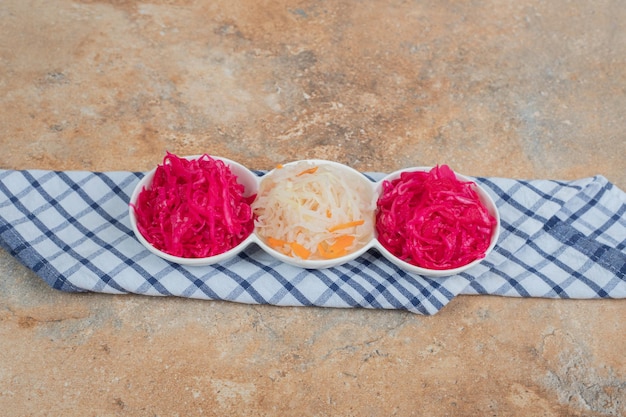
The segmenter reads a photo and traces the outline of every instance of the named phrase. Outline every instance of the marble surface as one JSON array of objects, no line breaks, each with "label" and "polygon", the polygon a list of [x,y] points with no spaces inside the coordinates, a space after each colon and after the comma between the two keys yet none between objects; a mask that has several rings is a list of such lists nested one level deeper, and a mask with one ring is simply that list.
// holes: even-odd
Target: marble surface
[{"label": "marble surface", "polygon": [[[402,167],[446,163],[463,174],[523,178],[573,179],[600,174],[626,190],[626,2],[617,0],[585,1],[352,1],[274,0],[254,1],[0,0],[0,169],[150,170],[168,150],[178,154],[209,153],[234,159],[253,169],[270,169],[277,164],[305,158],[331,159],[364,171],[389,172]],[[626,302],[622,300],[555,300],[459,296],[435,316],[425,317],[404,312],[256,306],[171,298],[61,293],[51,289],[4,251],[0,253],[0,410],[6,416],[175,416],[179,415],[306,416],[410,416],[414,415],[495,416],[626,416]]]}]

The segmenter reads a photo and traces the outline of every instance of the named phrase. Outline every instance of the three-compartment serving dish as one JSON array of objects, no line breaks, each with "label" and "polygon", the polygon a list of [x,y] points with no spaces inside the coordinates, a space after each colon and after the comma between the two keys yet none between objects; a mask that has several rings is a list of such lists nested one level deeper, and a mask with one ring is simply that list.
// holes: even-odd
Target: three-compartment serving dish
[{"label": "three-compartment serving dish", "polygon": [[[193,257],[176,256],[157,248],[142,232],[145,228],[138,225],[137,206],[140,194],[151,189],[157,172],[166,162],[147,173],[136,186],[129,204],[130,223],[137,238],[149,251],[168,261],[188,266],[200,266],[220,263],[237,255],[250,245],[255,244],[280,261],[308,269],[323,269],[337,266],[358,258],[371,249],[378,251],[385,258],[407,272],[430,277],[438,277],[454,275],[471,268],[482,261],[493,249],[498,239],[500,230],[500,220],[497,208],[489,194],[474,181],[450,170],[458,183],[470,188],[491,222],[484,238],[482,253],[466,262],[448,267],[433,268],[419,265],[389,250],[397,232],[389,232],[387,225],[382,225],[383,221],[389,221],[381,216],[383,195],[387,197],[387,206],[392,207],[396,202],[389,198],[390,184],[399,184],[394,196],[400,198],[408,186],[400,182],[403,178],[432,172],[433,167],[413,167],[392,172],[374,183],[362,173],[346,165],[331,161],[318,159],[295,161],[278,167],[260,176],[244,166],[229,159],[205,154],[180,158],[190,162],[205,158],[225,164],[242,188],[242,198],[252,201],[250,205],[254,213],[254,225],[249,233],[233,246],[220,253],[209,256]],[[342,247],[337,243],[331,245],[324,242],[315,244],[324,256],[316,256],[296,242],[289,243],[271,236],[278,229],[273,222],[287,222],[286,217],[299,219],[298,229],[314,223],[324,225],[336,218],[334,227],[323,226],[322,234],[326,239],[329,235],[332,242],[344,242]],[[333,206],[324,208],[317,201],[305,210],[300,208],[304,197],[292,198],[299,193],[310,193],[312,189],[326,200],[333,200]],[[444,245],[466,245],[463,239],[469,240],[465,233],[455,237],[439,220],[431,229],[445,235],[443,239]],[[341,211],[358,212],[361,218],[355,221],[345,216],[341,218]],[[301,177],[313,179],[314,174],[319,177],[303,186],[292,180]],[[411,221],[406,223],[401,225],[402,229],[411,229]],[[282,204],[276,204],[274,194],[281,196]],[[419,242],[428,242],[430,237],[420,237]],[[429,213],[436,204],[432,204],[424,210]],[[396,242],[396,246],[401,247],[409,243]],[[279,229],[294,229],[283,224]],[[385,238],[385,243],[381,242],[381,231]],[[296,249],[295,254],[288,252],[290,248]],[[462,196],[455,199],[461,201],[467,200]],[[399,205],[409,204],[403,200]],[[333,193],[326,195],[332,187]]]}]

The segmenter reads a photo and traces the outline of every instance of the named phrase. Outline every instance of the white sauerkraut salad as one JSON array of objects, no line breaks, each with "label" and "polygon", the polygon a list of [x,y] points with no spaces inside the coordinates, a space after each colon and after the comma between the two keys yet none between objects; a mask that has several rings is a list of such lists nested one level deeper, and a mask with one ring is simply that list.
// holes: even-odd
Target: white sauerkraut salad
[{"label": "white sauerkraut salad", "polygon": [[330,164],[302,161],[296,163],[280,166],[264,177],[260,184],[256,200],[252,204],[257,234],[268,246],[288,256],[311,260],[333,259],[352,253],[371,241],[374,229],[374,212],[376,206],[371,183],[361,174]]}]

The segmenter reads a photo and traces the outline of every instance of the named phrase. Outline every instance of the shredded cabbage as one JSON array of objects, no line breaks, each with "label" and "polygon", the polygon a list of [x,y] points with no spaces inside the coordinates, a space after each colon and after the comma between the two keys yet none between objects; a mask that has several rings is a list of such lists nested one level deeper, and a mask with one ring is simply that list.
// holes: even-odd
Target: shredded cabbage
[{"label": "shredded cabbage", "polygon": [[288,256],[312,260],[332,259],[344,256],[362,247],[372,239],[375,204],[371,185],[365,177],[341,170],[329,164],[318,164],[302,161],[291,165],[279,166],[261,181],[257,198],[252,205],[257,234],[264,242],[274,249]]},{"label": "shredded cabbage", "polygon": [[484,257],[489,245],[496,221],[481,201],[472,182],[460,181],[447,165],[433,167],[429,172],[421,171],[403,172],[400,177],[390,181],[384,181],[381,194],[377,202],[376,227],[379,242],[394,255],[411,264],[422,267],[439,270],[459,267]]},{"label": "shredded cabbage", "polygon": [[223,161],[214,159],[206,154],[197,159],[191,160],[185,159],[168,152],[163,161],[156,169],[151,185],[140,192],[134,208],[137,220],[137,227],[146,240],[158,249],[172,255],[187,258],[198,258],[212,256],[223,253],[239,244],[252,233],[254,225],[251,206],[255,196],[244,197],[244,186],[237,182],[237,178]]}]

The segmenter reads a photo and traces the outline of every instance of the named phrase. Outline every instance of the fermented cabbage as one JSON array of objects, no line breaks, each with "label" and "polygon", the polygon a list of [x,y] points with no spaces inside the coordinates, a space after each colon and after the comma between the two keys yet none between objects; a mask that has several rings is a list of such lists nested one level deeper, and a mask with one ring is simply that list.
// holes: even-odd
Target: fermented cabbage
[{"label": "fermented cabbage", "polygon": [[278,167],[264,178],[261,182],[257,198],[252,205],[258,236],[272,248],[288,256],[311,260],[332,259],[347,255],[363,246],[371,240],[373,233],[373,218],[375,205],[371,184],[362,174],[343,171],[330,164],[302,161],[294,164]]},{"label": "fermented cabbage", "polygon": [[199,258],[217,255],[225,252],[239,244],[252,233],[254,224],[250,205],[255,196],[244,197],[244,186],[237,182],[237,178],[223,161],[213,158],[206,154],[197,159],[189,160],[168,152],[161,165],[157,167],[151,184],[140,192],[134,208],[138,229],[148,242],[158,249],[171,255],[187,258]]},{"label": "fermented cabbage", "polygon": [[452,170],[446,164],[432,168],[429,172],[423,171],[403,172],[400,177],[382,184],[382,191],[377,203],[376,226],[379,242],[395,256],[411,264],[426,268],[439,270],[459,267],[484,257],[489,245],[496,221],[481,201],[472,182],[458,180]]}]

